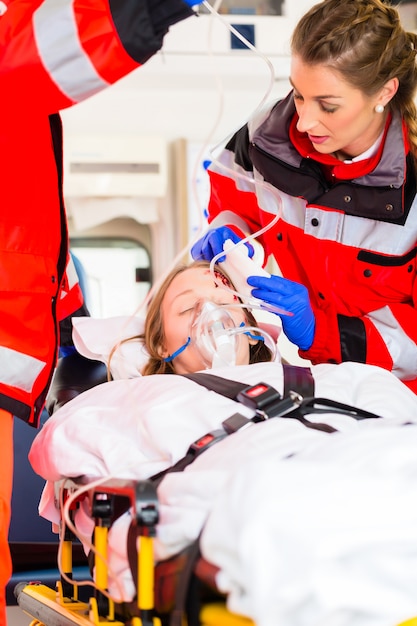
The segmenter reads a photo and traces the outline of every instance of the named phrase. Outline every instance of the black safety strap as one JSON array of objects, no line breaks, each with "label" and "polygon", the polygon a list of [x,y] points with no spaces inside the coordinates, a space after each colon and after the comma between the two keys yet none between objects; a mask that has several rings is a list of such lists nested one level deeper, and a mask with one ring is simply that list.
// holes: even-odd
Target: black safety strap
[{"label": "black safety strap", "polygon": [[310,368],[306,367],[298,366],[287,364],[282,364],[284,379],[284,387],[283,396],[287,397],[291,391],[298,393],[305,398],[314,396],[315,386],[314,379]]},{"label": "black safety strap", "polygon": [[[233,400],[242,403],[258,410],[259,414],[250,420],[237,412],[222,423],[222,427],[205,435],[191,444],[185,456],[172,466],[152,476],[152,480],[157,487],[167,473],[182,471],[200,454],[217,442],[251,422],[263,421],[267,417],[280,415],[280,409],[292,410],[295,406],[291,399],[289,407],[283,407],[281,394],[273,388],[263,383],[254,386],[202,372],[182,375],[207,388]],[[314,396],[314,380],[309,368],[287,365],[283,365],[284,377],[284,389],[289,398],[290,392],[296,392],[302,397],[309,397]],[[310,423],[300,415],[298,419],[311,428],[324,430],[328,432],[335,432],[333,428],[325,424]],[[268,407],[268,413],[264,412]]]},{"label": "black safety strap", "polygon": [[191,444],[185,456],[172,466],[150,477],[157,487],[167,473],[182,471],[198,456],[204,451],[230,434],[236,432],[250,423],[255,423],[274,417],[282,417],[295,419],[309,428],[330,433],[338,431],[328,424],[310,421],[304,416],[314,414],[342,413],[358,420],[381,417],[374,414],[350,405],[327,399],[314,397],[314,382],[310,369],[296,366],[283,365],[284,377],[284,396],[268,384],[262,382],[252,386],[239,382],[202,372],[182,375],[209,389],[247,406],[255,411],[255,416],[249,419],[237,412],[223,422],[220,429],[207,433]]},{"label": "black safety strap", "polygon": [[[283,396],[287,397],[292,390],[304,398],[309,397],[313,397],[315,388],[314,381],[310,368],[285,364],[283,364],[284,382],[284,392]],[[202,372],[182,375],[224,396],[237,401],[239,392],[249,388],[247,384],[220,377]]]},{"label": "black safety strap", "polygon": [[[243,383],[201,372],[182,375],[218,393],[252,408],[267,418],[279,416],[295,418],[310,414],[340,413],[348,415],[357,420],[376,418],[381,416],[360,408],[337,401],[324,398],[314,397],[314,380],[310,369],[308,368],[283,364],[284,380],[284,393],[282,397],[277,390],[264,382],[250,387]],[[307,423],[308,427],[316,427],[317,423]],[[250,421],[263,421],[255,418]]]}]

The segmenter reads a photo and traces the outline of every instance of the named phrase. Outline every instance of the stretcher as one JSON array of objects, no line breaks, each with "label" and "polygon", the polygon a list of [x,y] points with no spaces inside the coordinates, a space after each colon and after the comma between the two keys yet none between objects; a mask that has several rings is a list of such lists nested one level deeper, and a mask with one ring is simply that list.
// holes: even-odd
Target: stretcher
[{"label": "stretcher", "polygon": [[[198,583],[202,583],[208,589],[215,590],[213,567],[201,557],[195,545],[167,563],[154,565],[153,542],[159,517],[156,489],[152,481],[118,481],[112,480],[93,488],[89,493],[95,523],[94,538],[94,553],[95,581],[89,601],[78,601],[78,583],[72,577],[72,533],[64,526],[61,535],[61,551],[59,567],[62,574],[54,589],[38,583],[19,583],[14,590],[19,607],[32,618],[31,626],[103,626],[107,624],[120,626],[254,626],[254,622],[248,618],[231,612],[227,609],[219,594],[217,600],[200,604],[203,596],[198,588]],[[137,542],[136,562],[137,572],[137,594],[135,603],[125,606],[116,603],[109,597],[107,587],[107,541],[108,531],[116,515],[124,513],[129,507],[133,511],[132,524]],[[417,617],[402,622],[399,626],[417,626]],[[71,493],[71,487],[67,482],[66,493]],[[80,487],[74,483],[72,489],[76,492]]]},{"label": "stretcher", "polygon": [[[305,529],[313,529],[310,544],[328,546],[327,535],[350,557],[369,544],[370,566],[363,581],[372,585],[373,568],[380,565],[378,550],[389,545],[381,569],[388,570],[391,547],[394,555],[407,556],[406,569],[395,571],[381,587],[407,585],[406,609],[386,626],[417,626],[417,594],[417,513],[410,503],[417,501],[414,475],[417,440],[416,398],[386,372],[353,364],[336,367],[313,368],[317,389],[322,397],[337,397],[338,402],[355,402],[371,411],[384,411],[385,420],[359,420],[336,415],[318,415],[316,421],[334,425],[339,434],[308,428],[294,420],[270,420],[249,426],[211,447],[184,471],[168,475],[158,487],[158,496],[143,475],[155,476],[171,457],[171,465],[184,454],[190,441],[221,424],[238,409],[234,400],[223,398],[180,376],[166,377],[162,390],[158,376],[110,382],[81,394],[47,422],[30,453],[37,472],[49,482],[66,477],[127,475],[135,469],[134,480],[103,482],[94,486],[87,483],[88,503],[95,503],[88,516],[94,520],[95,550],[105,558],[95,558],[94,584],[89,602],[79,603],[76,584],[71,578],[70,538],[61,534],[63,576],[54,591],[39,585],[19,584],[15,593],[19,606],[36,620],[33,625],[58,626],[114,623],[138,626],[178,626],[225,626],[229,624],[240,626],[303,623],[289,620],[272,622],[264,612],[252,584],[269,569],[262,563],[270,551],[263,525],[269,525],[275,538],[274,555],[285,564],[285,569],[270,576],[277,592],[290,576],[292,551],[287,549],[287,533],[293,530],[294,548],[305,535]],[[113,530],[131,508],[140,545],[137,556],[124,539],[133,581],[136,577],[135,600],[122,605],[108,597],[112,578],[106,567],[106,547]],[[238,554],[231,578],[241,582],[240,571],[248,573],[245,590],[255,610],[230,612],[238,607],[218,584],[219,573],[229,575],[228,564],[223,558],[239,533],[242,522],[254,524],[250,513],[261,511],[255,525],[246,527],[251,549]],[[263,363],[239,368],[239,376],[247,386],[264,380],[276,386],[281,369],[277,364]],[[154,559],[158,541],[166,547],[175,530],[174,544],[181,543],[197,529],[185,548]],[[334,533],[352,509],[351,495],[360,507],[346,523],[347,542]],[[306,543],[297,573],[316,565]],[[271,472],[259,462],[272,451],[275,466]],[[332,483],[340,493],[333,494],[336,505],[325,508]],[[389,523],[375,534],[373,524],[381,519],[381,510]],[[242,556],[257,557],[253,573],[241,560]],[[363,527],[360,543],[352,544],[350,535]],[[303,509],[314,491],[316,511],[312,517],[310,503]],[[301,485],[300,508],[291,510]],[[220,534],[222,540],[218,552],[210,550]],[[195,518],[196,504],[201,510],[202,528]],[[271,474],[274,478],[275,501],[270,498]],[[329,565],[343,566],[345,554]],[[368,485],[376,492],[369,506]],[[80,502],[74,516],[84,510],[85,502]],[[365,555],[354,564],[361,569]],[[247,409],[246,421],[251,421],[252,410]],[[385,601],[380,592],[375,606]],[[191,524],[183,535],[184,520]],[[191,415],[186,411],[189,406],[195,407]],[[104,433],[102,440],[91,434]],[[80,486],[78,481],[72,488],[77,492]],[[327,594],[327,580],[321,590]],[[398,448],[402,455],[390,454]],[[212,490],[214,467],[216,484]],[[371,387],[376,395],[368,398]],[[252,455],[259,448],[261,457]],[[380,509],[373,511],[374,502]]]},{"label": "stretcher", "polygon": [[[247,618],[228,611],[215,590],[213,568],[200,557],[197,546],[193,546],[176,558],[155,566],[153,554],[153,542],[159,517],[156,489],[152,481],[137,481],[111,480],[89,490],[88,496],[91,500],[92,514],[95,520],[94,539],[94,585],[91,581],[91,596],[88,601],[79,601],[78,596],[78,582],[73,578],[72,563],[72,532],[64,525],[60,535],[61,545],[58,567],[62,573],[54,589],[42,584],[21,582],[16,587],[14,591],[18,604],[23,611],[33,618],[32,626],[100,626],[108,623],[114,626],[160,626],[164,624],[175,626],[187,625],[216,626],[253,626],[253,622]],[[133,510],[132,527],[137,544],[135,552],[137,589],[136,602],[127,606],[114,602],[107,592],[107,541],[108,531],[116,515],[122,514],[128,509]],[[200,606],[199,592],[193,580],[204,584],[218,595],[217,601]],[[77,492],[79,485],[66,481],[65,493]],[[196,594],[190,603],[189,592]],[[198,615],[193,615],[195,607],[199,608]]]}]

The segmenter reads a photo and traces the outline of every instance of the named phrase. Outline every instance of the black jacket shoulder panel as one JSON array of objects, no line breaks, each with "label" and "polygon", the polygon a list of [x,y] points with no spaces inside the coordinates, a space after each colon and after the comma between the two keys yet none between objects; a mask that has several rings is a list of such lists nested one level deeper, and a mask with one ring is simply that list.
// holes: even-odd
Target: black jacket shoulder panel
[{"label": "black jacket shoulder panel", "polygon": [[226,144],[225,149],[233,152],[235,162],[247,172],[251,172],[253,169],[253,164],[251,159],[250,150],[249,132],[248,125],[246,124],[236,132],[230,140]]},{"label": "black jacket shoulder panel", "polygon": [[109,0],[111,14],[120,39],[126,51],[137,63],[142,64],[146,61],[162,47],[164,37],[168,31],[170,26],[186,18],[196,14],[183,0]]}]

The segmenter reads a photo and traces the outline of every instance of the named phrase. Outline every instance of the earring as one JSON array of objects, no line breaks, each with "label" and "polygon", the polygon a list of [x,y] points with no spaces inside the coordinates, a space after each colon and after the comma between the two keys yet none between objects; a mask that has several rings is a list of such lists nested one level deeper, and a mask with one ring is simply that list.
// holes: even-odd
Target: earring
[{"label": "earring", "polygon": [[384,111],[384,105],[380,104],[377,104],[374,109],[376,113],[383,113]]}]

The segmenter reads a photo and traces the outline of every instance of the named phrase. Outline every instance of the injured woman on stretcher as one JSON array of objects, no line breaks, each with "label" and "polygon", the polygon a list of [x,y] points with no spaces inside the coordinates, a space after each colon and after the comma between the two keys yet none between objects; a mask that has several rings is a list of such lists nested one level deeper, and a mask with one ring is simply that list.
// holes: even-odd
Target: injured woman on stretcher
[{"label": "injured woman on stretcher", "polygon": [[[256,399],[260,383],[286,396],[286,371],[267,332],[258,330],[254,317],[240,306],[236,292],[223,288],[231,283],[216,269],[215,279],[207,264],[199,263],[173,272],[150,303],[144,326],[140,318],[101,320],[74,319],[75,346],[84,356],[108,363],[112,345],[118,344],[109,365],[113,379],[91,388],[60,407],[45,424],[32,445],[29,457],[34,470],[47,481],[40,503],[40,514],[56,524],[61,519],[54,500],[54,483],[68,477],[146,479],[170,467],[185,456],[191,445],[208,433],[224,434],[181,471],[167,473],[158,486],[159,518],[155,548],[156,562],[172,557],[200,537],[201,556],[216,568],[216,587],[226,595],[228,609],[252,619],[259,626],[392,626],[417,614],[417,397],[389,371],[359,363],[326,364],[310,366],[314,388],[309,395],[334,402],[319,414],[307,408],[302,419],[271,415],[248,402],[237,401],[184,376],[197,370],[256,388],[242,396]],[[116,520],[109,532],[109,589],[115,600],[130,602],[136,593],[127,556],[127,534],[131,519],[129,511]],[[87,546],[94,528],[87,501],[83,499],[75,517],[76,527]],[[235,413],[245,426],[226,436],[222,424]],[[121,339],[137,333],[140,337],[129,343]],[[340,410],[341,404],[357,407],[358,411]],[[297,394],[290,394],[295,407],[301,400]]]}]

